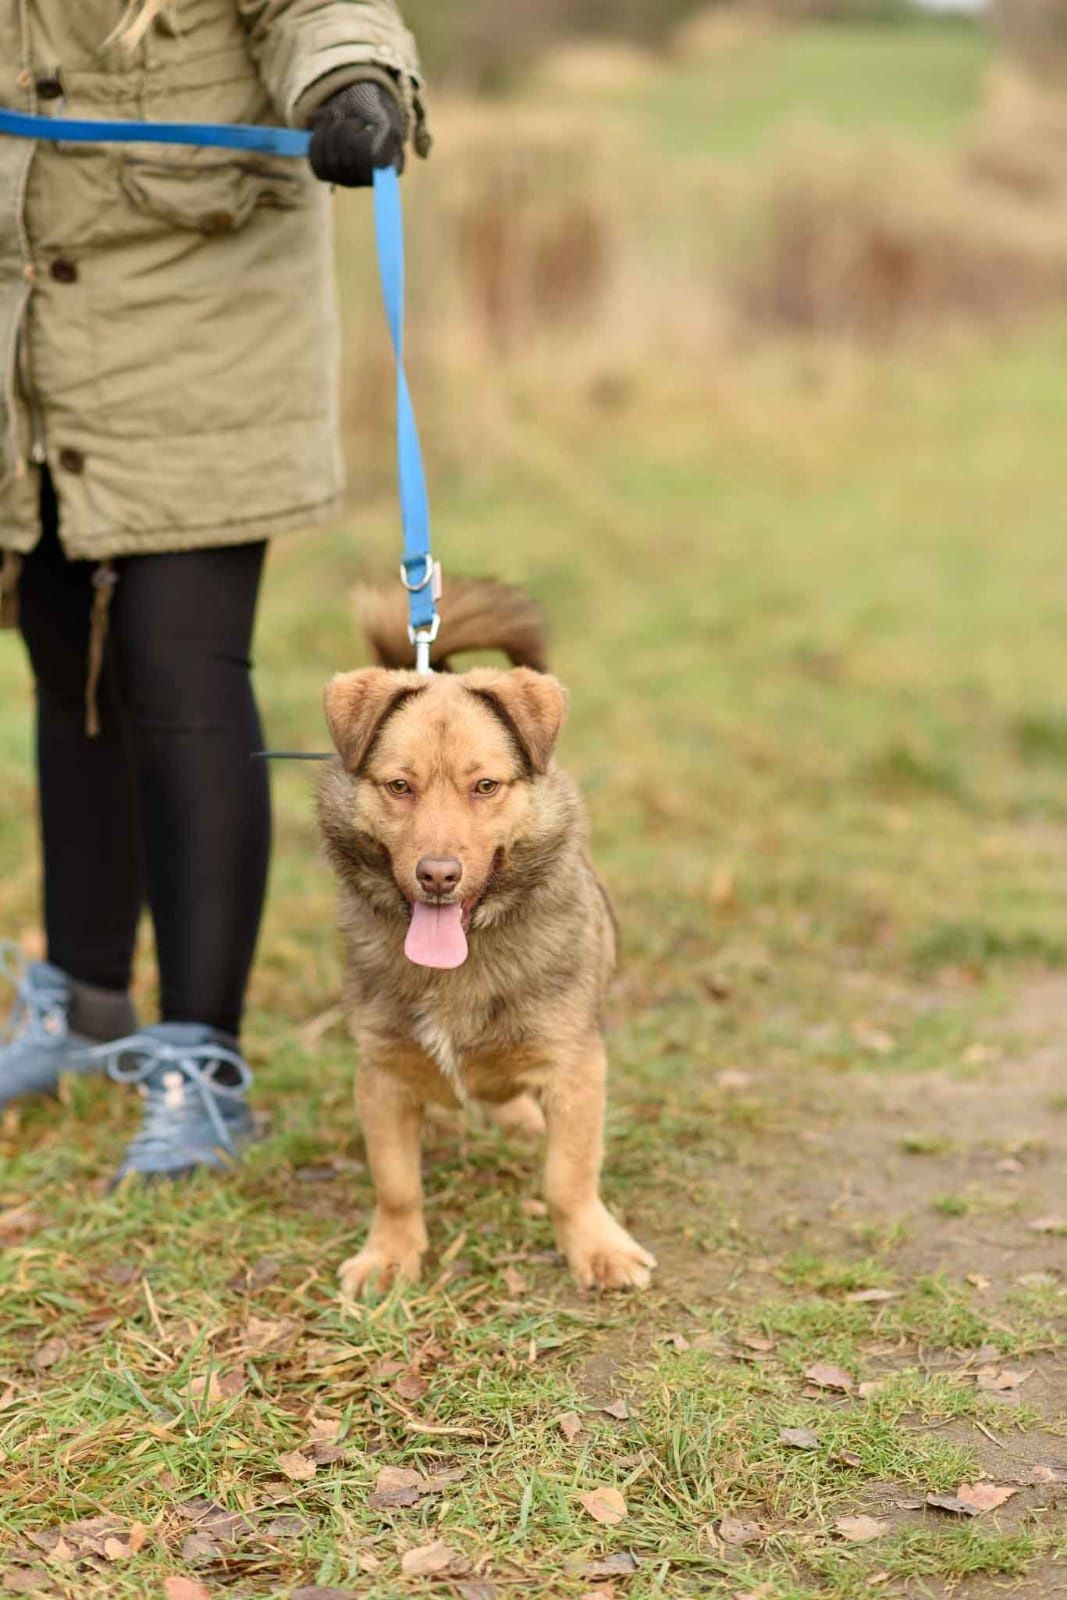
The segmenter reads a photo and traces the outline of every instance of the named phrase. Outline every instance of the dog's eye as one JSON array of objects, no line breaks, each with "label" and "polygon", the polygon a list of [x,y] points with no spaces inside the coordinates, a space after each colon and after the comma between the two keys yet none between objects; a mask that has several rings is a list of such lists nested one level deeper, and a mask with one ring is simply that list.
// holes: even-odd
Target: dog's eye
[{"label": "dog's eye", "polygon": [[497,780],[487,778],[483,778],[476,783],[474,787],[474,792],[479,795],[484,796],[494,795],[501,788],[501,783]]},{"label": "dog's eye", "polygon": [[398,778],[386,782],[385,787],[388,792],[395,796],[405,796],[411,793],[411,788],[407,781],[403,779]]}]

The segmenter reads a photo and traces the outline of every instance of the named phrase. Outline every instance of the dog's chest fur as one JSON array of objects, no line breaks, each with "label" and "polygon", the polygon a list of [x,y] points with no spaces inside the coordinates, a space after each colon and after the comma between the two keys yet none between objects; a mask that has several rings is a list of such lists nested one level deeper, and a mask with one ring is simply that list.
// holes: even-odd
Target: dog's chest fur
[{"label": "dog's chest fur", "polygon": [[466,1103],[470,1096],[462,1073],[462,1058],[453,1029],[428,1005],[415,1009],[412,1018],[412,1031],[415,1041],[432,1059],[461,1102]]}]

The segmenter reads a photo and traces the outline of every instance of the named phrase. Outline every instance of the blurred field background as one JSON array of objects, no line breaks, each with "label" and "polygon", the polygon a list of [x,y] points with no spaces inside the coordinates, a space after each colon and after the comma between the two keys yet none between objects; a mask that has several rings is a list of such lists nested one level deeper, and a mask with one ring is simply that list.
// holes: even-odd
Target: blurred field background
[{"label": "blurred field background", "polygon": [[[482,1128],[436,1133],[426,1157],[436,1267],[429,1288],[366,1310],[337,1304],[332,1273],[365,1228],[370,1197],[350,1095],[351,1057],[335,1012],[339,978],[330,881],[317,849],[306,769],[279,770],[274,882],[247,1030],[268,1135],[229,1184],[105,1197],[103,1185],[134,1119],[124,1095],[77,1081],[56,1105],[7,1112],[0,1133],[0,1593],[130,1596],[209,1595],[687,1596],[850,1600],[861,1595],[1047,1596],[1063,1585],[1067,1391],[1063,1373],[1067,988],[1067,89],[1062,5],[1020,0],[991,16],[923,14],[890,0],[694,7],[669,0],[425,0],[408,8],[428,62],[436,152],[405,179],[410,245],[410,358],[445,569],[526,582],[545,603],[574,710],[562,753],[589,795],[598,860],[621,913],[626,960],[614,1002],[607,1197],[662,1261],[655,1291],[641,1301],[582,1301],[552,1262],[531,1159]],[[396,558],[390,361],[374,277],[366,196],[337,198],[351,504],[337,527],[275,546],[258,642],[259,685],[272,746],[321,748],[320,689],[329,673],[364,659],[347,598],[357,579],[392,574]],[[19,650],[0,644],[0,904],[5,932],[37,947],[28,688]],[[367,1499],[383,1465],[425,1475],[406,1508]],[[581,1498],[604,1484],[623,1491],[626,1517],[604,1526]],[[980,1515],[925,1504],[970,1483],[989,1490]],[[406,1577],[401,1558],[440,1539],[437,1575]],[[154,981],[147,940],[139,993],[150,1013]]]}]

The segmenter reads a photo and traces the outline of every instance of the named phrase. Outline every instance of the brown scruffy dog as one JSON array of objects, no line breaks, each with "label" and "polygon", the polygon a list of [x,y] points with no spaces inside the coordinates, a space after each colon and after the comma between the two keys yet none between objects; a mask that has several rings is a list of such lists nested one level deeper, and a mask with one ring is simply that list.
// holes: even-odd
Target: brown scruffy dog
[{"label": "brown scruffy dog", "polygon": [[329,855],[341,883],[341,924],[346,944],[345,1011],[361,1053],[356,1094],[377,1201],[367,1242],[340,1270],[348,1294],[418,1277],[427,1242],[421,1189],[420,1132],[425,1105],[483,1102],[502,1125],[547,1134],[545,1193],[559,1246],[583,1288],[646,1287],[655,1260],[615,1220],[600,1199],[606,1064],[600,1011],[615,962],[614,920],[590,860],[584,808],[575,785],[551,759],[566,711],[566,691],[544,666],[539,614],[522,592],[488,582],[450,585],[433,660],[438,668],[460,649],[501,649],[517,666],[428,676],[388,668],[409,658],[404,596],[362,591],[358,607],[380,666],[337,675],[325,690],[326,717],[339,756],[322,771],[318,811]]}]

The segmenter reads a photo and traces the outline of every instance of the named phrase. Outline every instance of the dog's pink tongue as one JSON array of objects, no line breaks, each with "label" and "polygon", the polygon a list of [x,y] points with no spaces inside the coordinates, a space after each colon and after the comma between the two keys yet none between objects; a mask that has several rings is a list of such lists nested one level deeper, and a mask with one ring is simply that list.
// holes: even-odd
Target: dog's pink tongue
[{"label": "dog's pink tongue", "polygon": [[413,963],[432,968],[451,969],[463,964],[468,954],[468,944],[462,924],[462,904],[431,905],[415,901],[405,943],[405,954]]}]

